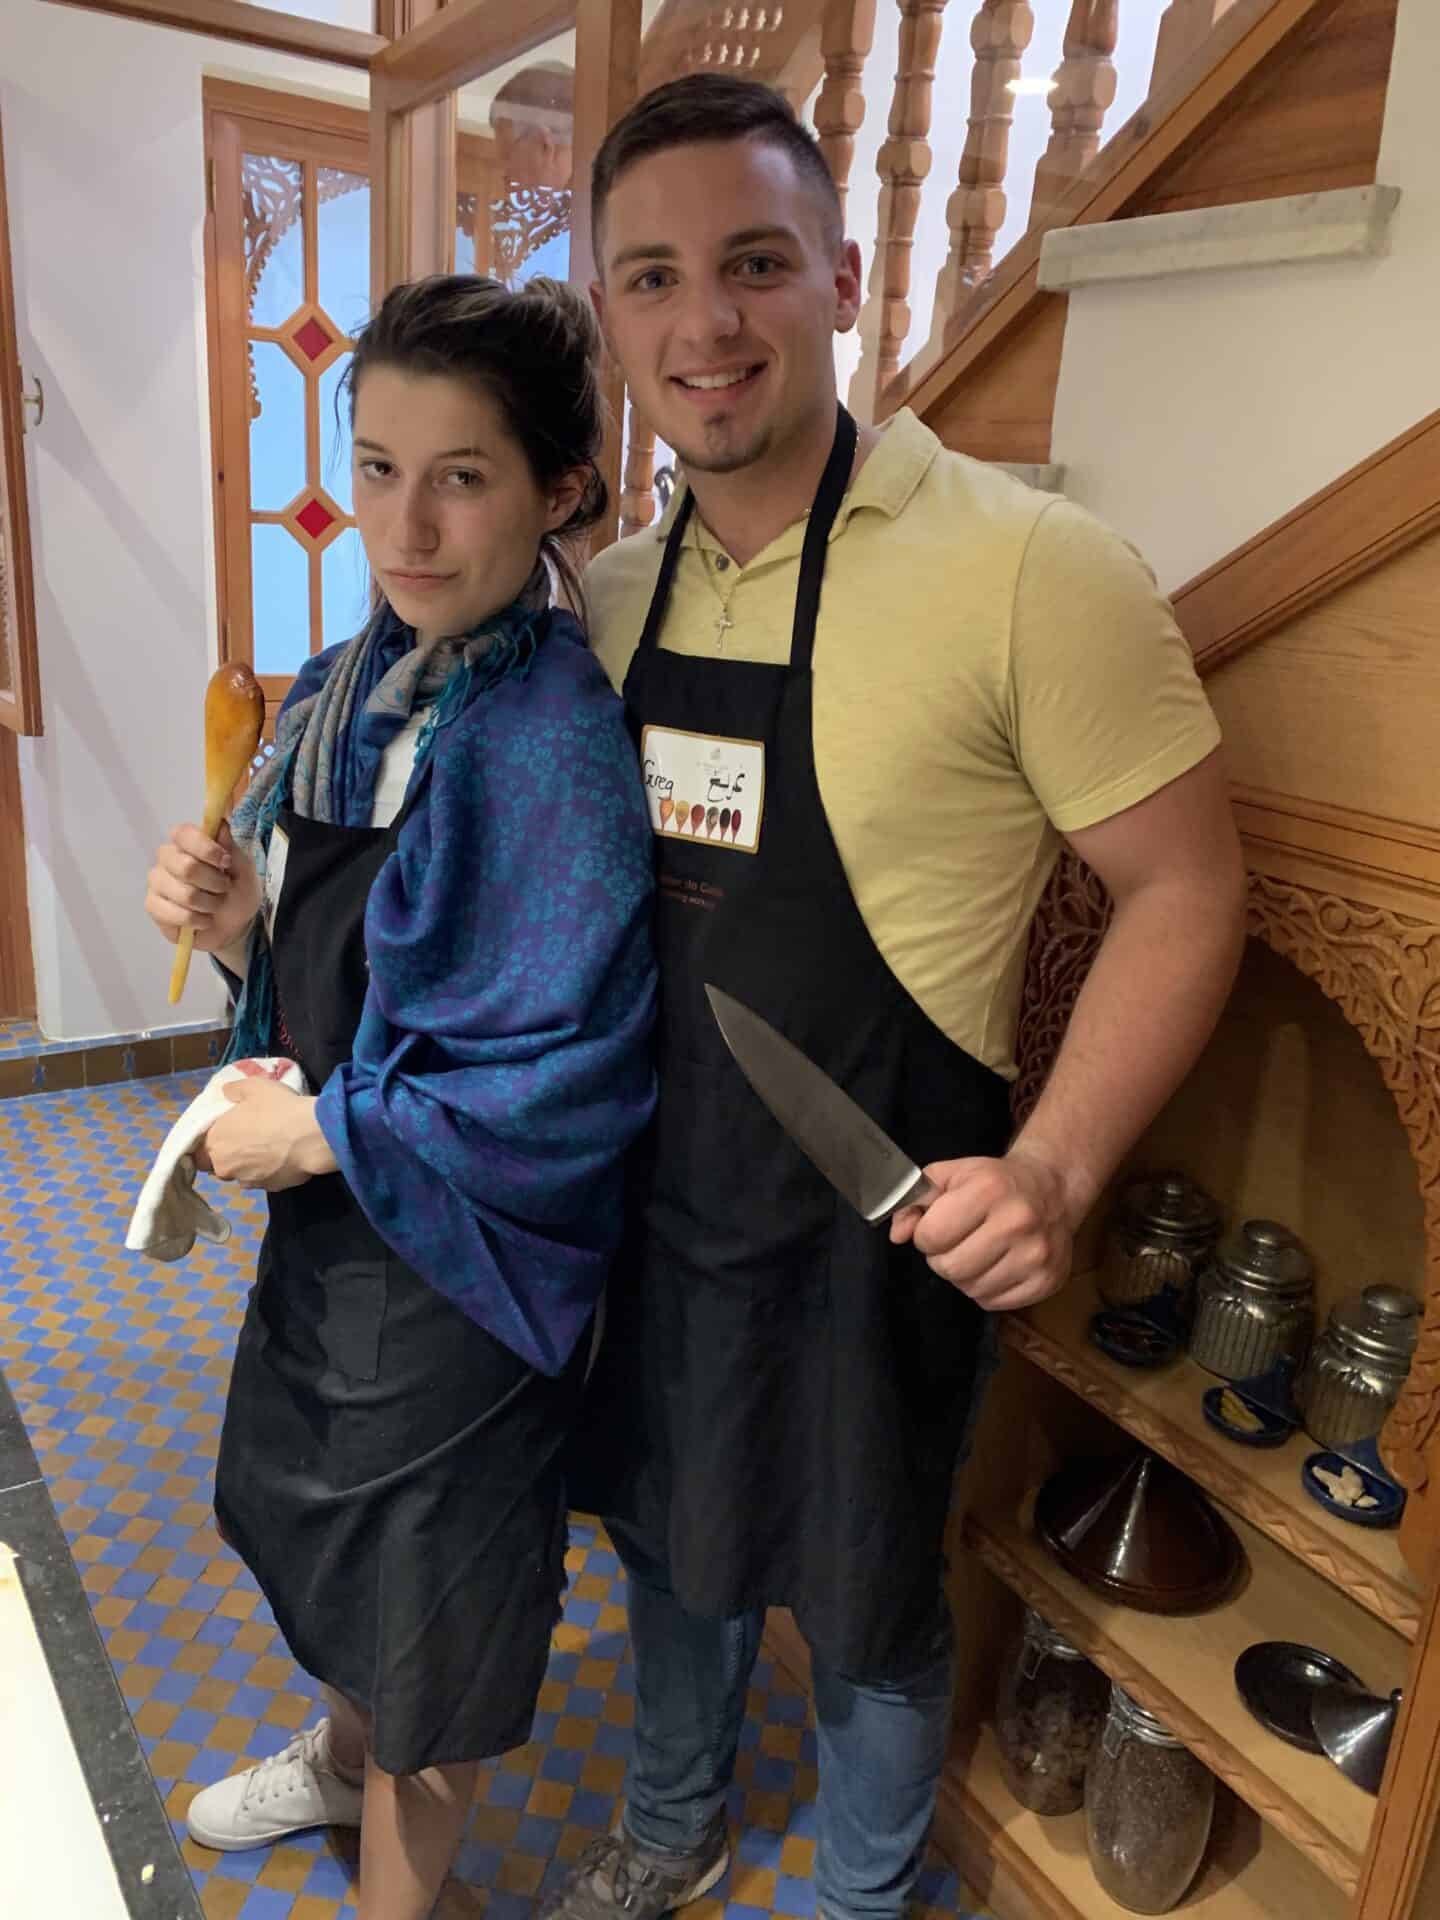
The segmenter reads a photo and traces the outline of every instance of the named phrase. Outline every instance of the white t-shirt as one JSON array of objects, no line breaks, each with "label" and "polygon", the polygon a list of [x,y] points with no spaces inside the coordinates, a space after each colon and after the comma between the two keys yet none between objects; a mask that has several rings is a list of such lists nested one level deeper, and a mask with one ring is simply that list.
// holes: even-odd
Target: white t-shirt
[{"label": "white t-shirt", "polygon": [[419,736],[429,712],[429,705],[414,711],[384,751],[375,786],[370,825],[373,829],[389,827],[402,807],[415,760]]}]

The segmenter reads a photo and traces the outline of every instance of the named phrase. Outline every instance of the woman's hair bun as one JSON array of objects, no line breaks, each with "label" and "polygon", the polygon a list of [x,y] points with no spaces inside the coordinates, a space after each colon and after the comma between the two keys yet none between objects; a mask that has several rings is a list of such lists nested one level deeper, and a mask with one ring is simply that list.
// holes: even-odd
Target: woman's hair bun
[{"label": "woman's hair bun", "polygon": [[517,299],[550,318],[555,332],[555,343],[557,350],[591,361],[597,360],[603,347],[600,328],[590,299],[572,284],[545,275],[537,275],[525,282],[517,291]]}]

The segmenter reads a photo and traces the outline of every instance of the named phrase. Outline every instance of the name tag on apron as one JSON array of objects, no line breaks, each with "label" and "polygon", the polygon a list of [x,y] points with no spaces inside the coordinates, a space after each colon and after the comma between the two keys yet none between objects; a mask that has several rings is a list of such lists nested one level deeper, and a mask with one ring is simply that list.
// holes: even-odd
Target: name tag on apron
[{"label": "name tag on apron", "polygon": [[648,725],[642,731],[640,755],[653,832],[750,854],[757,852],[763,815],[765,756],[763,742],[731,739]]},{"label": "name tag on apron", "polygon": [[284,883],[289,847],[288,835],[278,823],[273,828],[267,856],[262,895],[262,918],[267,938],[273,939],[274,921]]}]

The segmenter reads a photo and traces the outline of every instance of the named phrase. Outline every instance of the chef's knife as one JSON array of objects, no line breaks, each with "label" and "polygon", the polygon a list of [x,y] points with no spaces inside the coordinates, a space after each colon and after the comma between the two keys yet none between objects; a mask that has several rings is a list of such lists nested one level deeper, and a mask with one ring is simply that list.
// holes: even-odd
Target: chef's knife
[{"label": "chef's knife", "polygon": [[882,1224],[904,1206],[929,1204],[940,1191],[886,1134],[820,1067],[758,1014],[711,984],[705,991],[730,1052],[760,1099],[821,1173],[858,1212],[872,1224]]}]

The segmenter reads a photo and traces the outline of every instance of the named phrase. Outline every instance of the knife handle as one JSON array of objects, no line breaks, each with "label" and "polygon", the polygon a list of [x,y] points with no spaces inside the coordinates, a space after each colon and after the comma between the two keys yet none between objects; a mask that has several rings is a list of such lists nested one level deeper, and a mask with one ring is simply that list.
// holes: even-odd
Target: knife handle
[{"label": "knife handle", "polygon": [[888,1224],[895,1214],[906,1208],[914,1206],[928,1207],[942,1192],[924,1173],[918,1173],[914,1183],[886,1211],[875,1217],[873,1224]]}]

